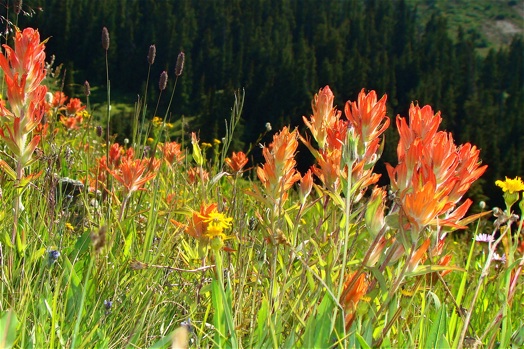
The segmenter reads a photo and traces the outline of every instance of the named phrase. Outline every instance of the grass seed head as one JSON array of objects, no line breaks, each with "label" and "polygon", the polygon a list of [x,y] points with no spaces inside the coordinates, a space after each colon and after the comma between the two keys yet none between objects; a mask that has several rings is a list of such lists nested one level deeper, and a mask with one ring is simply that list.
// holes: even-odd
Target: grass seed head
[{"label": "grass seed head", "polygon": [[168,75],[166,71],[163,71],[160,76],[159,83],[159,87],[160,91],[162,91],[166,89],[168,79]]},{"label": "grass seed head", "polygon": [[147,62],[148,60],[149,65],[153,65],[154,62],[156,57],[156,47],[154,44],[150,46],[149,49],[147,57]]},{"label": "grass seed head", "polygon": [[175,70],[175,74],[177,77],[181,75],[183,71],[184,66],[185,56],[184,52],[180,52],[177,58]]},{"label": "grass seed head", "polygon": [[110,42],[110,38],[108,30],[106,27],[103,27],[102,32],[102,46],[106,52],[109,48]]}]

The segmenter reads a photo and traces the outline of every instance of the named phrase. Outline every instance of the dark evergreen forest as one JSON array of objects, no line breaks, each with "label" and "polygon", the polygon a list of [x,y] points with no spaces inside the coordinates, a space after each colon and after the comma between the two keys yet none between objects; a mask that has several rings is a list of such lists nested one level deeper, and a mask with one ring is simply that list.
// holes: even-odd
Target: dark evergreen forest
[{"label": "dark evergreen forest", "polygon": [[[445,129],[452,132],[458,142],[472,142],[481,148],[482,160],[490,166],[475,196],[483,199],[482,192],[492,198],[501,196],[493,184],[496,179],[524,174],[523,154],[524,130],[524,50],[522,37],[515,37],[511,45],[481,57],[476,53],[473,34],[460,28],[455,41],[450,38],[445,17],[434,15],[421,24],[416,8],[407,1],[363,0],[314,1],[310,0],[102,0],[24,0],[24,11],[34,10],[33,16],[20,16],[19,27],[36,26],[44,37],[51,37],[47,45],[49,55],[54,54],[67,70],[65,89],[70,94],[81,96],[81,89],[73,90],[88,79],[92,86],[105,87],[105,57],[100,42],[101,28],[106,25],[111,35],[109,54],[111,90],[137,96],[144,90],[148,67],[146,57],[150,44],[157,45],[157,57],[152,69],[153,87],[163,69],[173,76],[177,54],[183,50],[186,55],[184,72],[178,82],[172,117],[194,116],[196,121],[188,127],[192,130],[199,129],[202,140],[220,138],[224,133],[224,120],[228,119],[234,91],[243,88],[246,94],[242,125],[236,146],[247,148],[264,130],[265,123],[270,122],[275,130],[286,124],[301,126],[301,116],[310,114],[310,99],[319,88],[329,84],[335,94],[340,109],[348,99],[354,100],[361,88],[374,89],[380,95],[387,93],[389,114],[393,118],[398,114],[405,116],[412,100],[442,111]],[[396,163],[396,129],[392,126],[387,134],[384,161]],[[150,87],[148,100],[156,101],[158,90]]]}]

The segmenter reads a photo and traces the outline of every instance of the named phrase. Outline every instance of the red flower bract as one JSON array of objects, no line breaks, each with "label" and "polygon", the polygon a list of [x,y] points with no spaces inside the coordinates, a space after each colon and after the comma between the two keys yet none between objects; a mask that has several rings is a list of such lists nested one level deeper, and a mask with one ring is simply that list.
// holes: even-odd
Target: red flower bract
[{"label": "red flower bract", "polygon": [[457,228],[464,228],[456,223],[465,215],[471,203],[469,199],[462,205],[456,209],[457,203],[470,187],[472,183],[484,173],[488,166],[480,166],[479,151],[476,147],[468,143],[457,147],[451,135],[438,129],[441,120],[440,113],[434,114],[430,106],[419,107],[412,104],[409,111],[409,126],[405,118],[397,116],[397,125],[400,137],[397,149],[398,163],[396,167],[386,164],[392,188],[396,193],[402,208],[402,212],[410,223],[414,236],[428,225],[451,226]]}]

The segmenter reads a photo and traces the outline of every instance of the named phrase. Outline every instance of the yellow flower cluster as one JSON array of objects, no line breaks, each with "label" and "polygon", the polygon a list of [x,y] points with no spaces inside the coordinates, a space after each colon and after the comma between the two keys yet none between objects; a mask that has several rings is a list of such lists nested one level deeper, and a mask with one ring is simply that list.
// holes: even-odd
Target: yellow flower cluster
[{"label": "yellow flower cluster", "polygon": [[[162,125],[163,121],[163,119],[157,116],[155,116],[151,121],[154,127],[159,127]],[[169,129],[173,129],[174,127],[175,126],[171,123],[166,123],[165,126],[166,127]]]}]

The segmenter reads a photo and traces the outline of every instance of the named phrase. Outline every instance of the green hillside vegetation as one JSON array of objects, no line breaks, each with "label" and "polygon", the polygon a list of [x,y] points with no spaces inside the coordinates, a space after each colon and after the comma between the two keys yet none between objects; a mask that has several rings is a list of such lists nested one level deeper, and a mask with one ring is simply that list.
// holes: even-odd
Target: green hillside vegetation
[{"label": "green hillside vegetation", "polygon": [[468,33],[475,37],[475,45],[479,53],[484,55],[492,48],[497,49],[509,45],[515,35],[524,33],[524,1],[520,0],[478,0],[474,1],[468,0],[410,0],[409,3],[418,8],[418,13],[422,21],[428,20],[428,13],[435,13],[446,18],[448,25],[448,30],[452,38],[456,39],[459,27],[462,27]]}]

